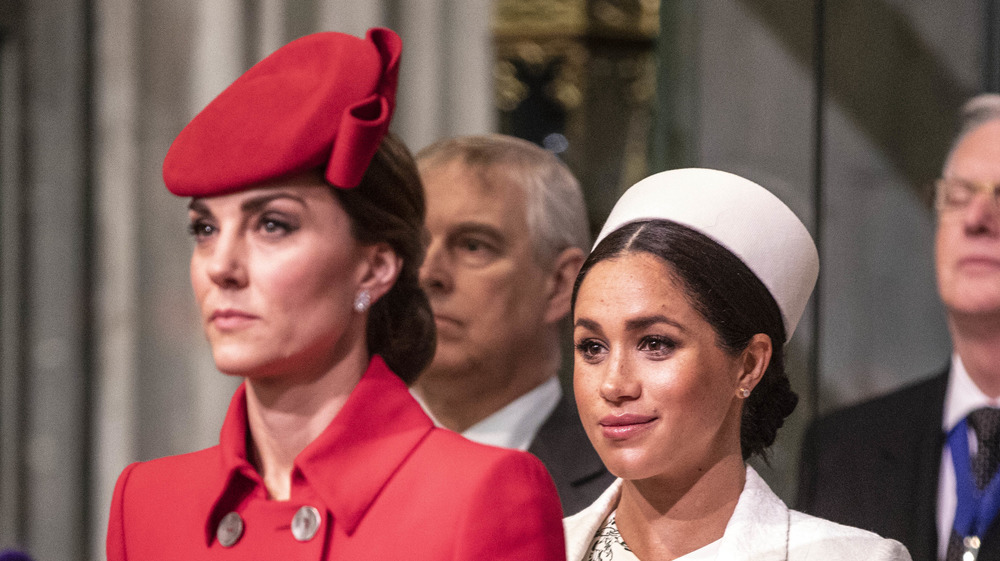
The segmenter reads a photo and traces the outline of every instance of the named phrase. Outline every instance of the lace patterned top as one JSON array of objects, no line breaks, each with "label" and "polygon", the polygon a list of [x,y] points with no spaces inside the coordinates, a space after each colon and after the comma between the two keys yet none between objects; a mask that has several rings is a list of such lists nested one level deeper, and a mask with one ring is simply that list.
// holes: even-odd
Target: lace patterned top
[{"label": "lace patterned top", "polygon": [[[616,511],[613,511],[605,522],[596,533],[592,541],[586,561],[641,561],[631,550],[622,537],[616,523]],[[676,559],[675,561],[712,561],[716,559],[720,544],[720,540],[716,540],[697,550]]]}]

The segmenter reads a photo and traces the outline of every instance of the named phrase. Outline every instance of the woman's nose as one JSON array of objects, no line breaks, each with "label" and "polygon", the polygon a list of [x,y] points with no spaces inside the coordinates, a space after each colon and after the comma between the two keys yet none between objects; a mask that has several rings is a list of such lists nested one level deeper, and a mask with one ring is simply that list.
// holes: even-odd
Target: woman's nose
[{"label": "woman's nose", "polygon": [[224,288],[241,288],[247,285],[248,279],[246,248],[244,242],[240,236],[233,234],[220,234],[211,246],[207,261],[206,272],[213,283]]},{"label": "woman's nose", "polygon": [[619,353],[612,353],[607,363],[607,367],[599,390],[602,399],[614,403],[637,399],[641,393],[641,383],[634,375],[629,361],[625,357],[617,356]]}]

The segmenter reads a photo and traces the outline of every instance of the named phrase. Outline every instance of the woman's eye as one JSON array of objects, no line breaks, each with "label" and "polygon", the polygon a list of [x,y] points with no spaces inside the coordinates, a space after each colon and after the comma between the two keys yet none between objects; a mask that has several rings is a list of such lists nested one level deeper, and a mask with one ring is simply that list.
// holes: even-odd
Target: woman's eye
[{"label": "woman's eye", "polygon": [[592,339],[589,339],[578,342],[575,346],[577,351],[584,360],[591,361],[597,360],[605,351],[605,347],[600,343]]},{"label": "woman's eye", "polygon": [[640,341],[639,350],[648,352],[656,356],[665,356],[672,352],[677,346],[675,342],[669,338],[658,336],[647,336]]},{"label": "woman's eye", "polygon": [[284,226],[276,221],[270,220],[265,220],[262,225],[262,229],[270,233],[276,232],[284,230]]},{"label": "woman's eye", "polygon": [[197,240],[203,239],[211,235],[215,232],[215,227],[205,220],[200,219],[194,220],[188,225],[188,233]]},{"label": "woman's eye", "polygon": [[259,223],[259,229],[265,233],[270,234],[286,234],[295,230],[295,228],[289,221],[275,217],[263,216]]}]

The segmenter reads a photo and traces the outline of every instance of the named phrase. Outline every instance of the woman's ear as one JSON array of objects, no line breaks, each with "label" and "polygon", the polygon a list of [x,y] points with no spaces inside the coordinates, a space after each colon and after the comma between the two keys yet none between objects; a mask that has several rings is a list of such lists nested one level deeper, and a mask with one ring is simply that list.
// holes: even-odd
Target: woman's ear
[{"label": "woman's ear", "polygon": [[381,242],[363,248],[363,260],[362,275],[359,285],[359,291],[367,291],[371,303],[375,302],[392,288],[402,269],[402,260],[388,243]]},{"label": "woman's ear", "polygon": [[753,336],[747,346],[741,354],[742,366],[742,371],[738,381],[738,393],[742,397],[746,398],[759,382],[769,365],[773,350],[772,342],[769,336],[759,332]]}]

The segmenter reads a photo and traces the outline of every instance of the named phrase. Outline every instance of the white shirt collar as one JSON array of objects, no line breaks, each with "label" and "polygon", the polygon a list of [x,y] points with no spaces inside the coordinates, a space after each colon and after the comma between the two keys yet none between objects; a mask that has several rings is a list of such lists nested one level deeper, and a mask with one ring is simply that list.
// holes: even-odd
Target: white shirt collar
[{"label": "white shirt collar", "polygon": [[463,436],[479,443],[526,451],[530,445],[541,426],[555,408],[561,396],[561,389],[558,378],[552,377],[527,393],[519,397],[501,409],[462,432]]},{"label": "white shirt collar", "polygon": [[1000,407],[1000,400],[992,399],[983,392],[970,377],[961,359],[957,354],[953,354],[950,374],[945,399],[942,421],[942,427],[947,434],[953,428],[971,412],[982,407]]},{"label": "white shirt collar", "polygon": [[[542,425],[555,409],[562,395],[561,387],[557,377],[552,377],[535,388],[519,397],[491,415],[460,433],[467,438],[478,443],[525,451],[528,449]],[[416,392],[410,391],[437,426],[441,426]]]}]

